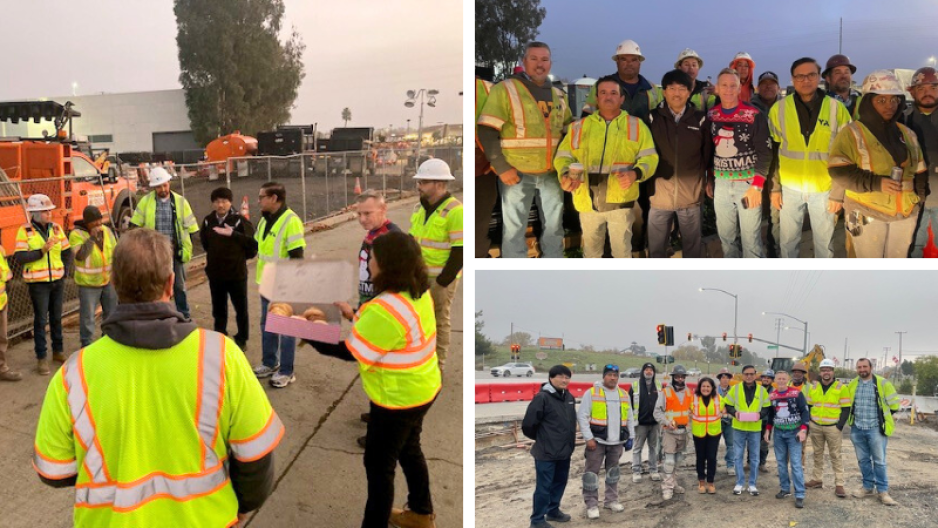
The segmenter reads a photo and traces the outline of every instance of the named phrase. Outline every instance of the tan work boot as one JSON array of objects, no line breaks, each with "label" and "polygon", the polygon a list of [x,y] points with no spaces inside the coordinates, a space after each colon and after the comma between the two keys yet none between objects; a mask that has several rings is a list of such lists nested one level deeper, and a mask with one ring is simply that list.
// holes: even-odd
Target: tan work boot
[{"label": "tan work boot", "polygon": [[389,519],[389,523],[396,528],[435,528],[435,514],[419,514],[409,510],[406,505],[404,509],[393,508]]},{"label": "tan work boot", "polygon": [[664,500],[668,500],[672,499],[674,491],[671,489],[663,489],[663,498]]},{"label": "tan work boot", "polygon": [[840,498],[844,498],[847,496],[845,490],[843,486],[838,485],[835,489],[835,495]]},{"label": "tan work boot", "polygon": [[5,370],[0,372],[0,381],[19,381],[22,379],[22,375],[18,372],[8,368]]},{"label": "tan work boot", "polygon": [[874,490],[860,487],[862,488],[852,493],[855,498],[870,498],[875,496],[876,494]]},{"label": "tan work boot", "polygon": [[819,480],[812,480],[805,483],[805,488],[810,489],[816,489],[823,488],[823,482]]},{"label": "tan work boot", "polygon": [[699,480],[698,485],[698,493],[700,494],[704,494],[706,493],[705,482],[704,480]]},{"label": "tan work boot", "polygon": [[65,353],[61,352],[57,352],[53,354],[52,358],[54,362],[62,363],[66,362],[68,357]]},{"label": "tan work boot", "polygon": [[715,494],[716,492],[715,486],[714,483],[708,483],[707,486],[707,493],[710,494]]},{"label": "tan work boot", "polygon": [[879,494],[879,497],[882,504],[889,506],[897,506],[898,502],[891,498],[887,491]]},{"label": "tan work boot", "polygon": [[50,365],[50,361],[47,357],[46,359],[41,359],[37,361],[37,370],[38,374],[43,375],[49,375],[51,372]]}]

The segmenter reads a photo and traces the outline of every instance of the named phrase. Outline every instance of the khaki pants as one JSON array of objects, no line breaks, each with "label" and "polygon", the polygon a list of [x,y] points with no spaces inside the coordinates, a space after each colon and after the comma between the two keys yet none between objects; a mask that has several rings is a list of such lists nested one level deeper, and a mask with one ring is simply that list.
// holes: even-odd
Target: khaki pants
[{"label": "khaki pants", "polygon": [[593,211],[579,213],[582,231],[583,247],[583,258],[599,258],[603,257],[607,228],[609,233],[611,251],[614,258],[631,258],[632,220],[631,209],[619,209],[600,213]]},{"label": "khaki pants", "polygon": [[9,368],[6,363],[5,355],[8,349],[7,324],[9,308],[9,304],[0,311],[0,372],[5,372],[9,370]]},{"label": "khaki pants", "polygon": [[441,363],[446,361],[451,338],[451,320],[450,316],[452,303],[454,298],[459,279],[455,279],[449,286],[445,287],[441,286],[436,282],[435,278],[431,278],[431,286],[430,291],[434,304],[437,336],[436,339],[436,350],[438,358]]},{"label": "khaki pants", "polygon": [[676,468],[683,460],[686,449],[688,436],[686,429],[670,430],[672,429],[662,429],[662,448],[664,455],[663,471],[664,475],[661,486],[662,490],[673,490],[676,485],[674,474]]},{"label": "khaki pants", "polygon": [[605,445],[597,442],[597,448],[593,450],[585,449],[585,473],[590,475],[584,477],[584,484],[583,497],[587,508],[598,507],[599,485],[598,475],[600,470],[604,465],[606,471],[605,478],[605,490],[604,503],[607,507],[618,501],[618,482],[620,478],[619,461],[623,452],[623,444]]},{"label": "khaki pants", "polygon": [[835,425],[821,426],[812,422],[810,426],[810,438],[814,452],[814,465],[812,479],[818,481],[822,481],[824,466],[824,446],[827,445],[829,456],[835,477],[835,486],[843,486],[845,482],[844,470],[841,452],[842,440],[842,433]]}]

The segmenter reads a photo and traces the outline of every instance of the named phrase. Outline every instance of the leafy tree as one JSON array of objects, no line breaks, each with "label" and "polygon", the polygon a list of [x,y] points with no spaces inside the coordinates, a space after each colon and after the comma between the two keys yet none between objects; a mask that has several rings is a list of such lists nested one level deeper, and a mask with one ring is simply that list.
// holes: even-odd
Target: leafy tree
[{"label": "leafy tree", "polygon": [[279,41],[285,4],[283,0],[175,0],[174,8],[177,24],[177,41],[181,83],[184,89],[190,123],[196,141],[204,145],[216,137],[239,130],[249,134],[272,129],[287,122],[300,84],[304,76],[302,58],[305,47],[295,29],[287,42]]},{"label": "leafy tree", "polygon": [[493,66],[501,78],[510,73],[512,68],[522,57],[525,45],[537,37],[539,28],[547,10],[540,6],[540,0],[476,0],[476,28],[475,39],[476,61]]},{"label": "leafy tree", "polygon": [[523,347],[530,346],[533,342],[532,337],[528,332],[518,331],[506,337],[502,344],[504,345],[517,344],[521,345]]},{"label": "leafy tree", "polygon": [[901,382],[897,388],[897,390],[900,394],[909,395],[912,393],[913,388],[911,379],[907,378]]},{"label": "leafy tree", "polygon": [[929,356],[920,358],[914,363],[915,376],[918,381],[917,393],[923,395],[938,395],[938,356]]},{"label": "leafy tree", "polygon": [[482,310],[475,313],[475,354],[483,356],[489,354],[493,354],[495,351],[494,347],[491,342],[482,332],[484,325],[484,321],[481,319],[483,314]]},{"label": "leafy tree", "polygon": [[344,127],[348,127],[347,126],[348,121],[352,120],[352,115],[350,110],[348,107],[344,107],[342,111],[341,116],[345,123]]},{"label": "leafy tree", "polygon": [[912,376],[915,370],[914,363],[908,360],[903,360],[900,367],[900,371],[903,376]]}]

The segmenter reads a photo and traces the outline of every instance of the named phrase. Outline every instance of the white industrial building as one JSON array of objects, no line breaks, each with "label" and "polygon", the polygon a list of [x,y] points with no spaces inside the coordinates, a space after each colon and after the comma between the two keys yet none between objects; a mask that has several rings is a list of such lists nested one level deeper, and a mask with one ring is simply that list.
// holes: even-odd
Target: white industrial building
[{"label": "white industrial building", "polygon": [[[81,116],[73,119],[72,130],[76,136],[86,136],[94,148],[108,148],[112,153],[131,152],[169,152],[201,149],[192,136],[183,89],[142,92],[53,97],[48,99],[62,104],[71,101]],[[0,137],[42,137],[43,132],[54,133],[54,126],[50,120],[38,123],[22,121],[16,124],[0,121]]]}]

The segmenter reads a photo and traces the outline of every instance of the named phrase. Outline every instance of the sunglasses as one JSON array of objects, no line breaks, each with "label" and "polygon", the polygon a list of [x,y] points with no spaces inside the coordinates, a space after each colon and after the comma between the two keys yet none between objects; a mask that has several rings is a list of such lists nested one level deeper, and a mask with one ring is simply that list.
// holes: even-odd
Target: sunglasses
[{"label": "sunglasses", "polygon": [[617,372],[619,371],[619,367],[616,365],[611,364],[607,364],[605,367],[606,370],[613,370]]}]

